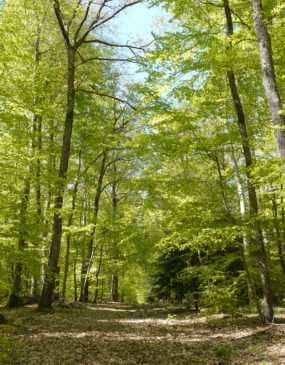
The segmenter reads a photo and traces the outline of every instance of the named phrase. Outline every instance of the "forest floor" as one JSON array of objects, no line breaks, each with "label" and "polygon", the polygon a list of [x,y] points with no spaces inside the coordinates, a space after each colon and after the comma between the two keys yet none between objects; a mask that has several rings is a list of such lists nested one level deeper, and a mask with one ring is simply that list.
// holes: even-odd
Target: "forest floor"
[{"label": "forest floor", "polygon": [[12,310],[1,310],[11,324],[0,324],[0,364],[33,365],[193,365],[231,365],[235,364],[262,365],[285,364],[285,323],[285,314],[277,314],[279,325],[263,326],[255,315],[234,316],[221,314],[208,317],[178,308],[147,305],[98,304],[79,308],[58,308],[52,313],[38,313],[35,306],[29,306]]}]

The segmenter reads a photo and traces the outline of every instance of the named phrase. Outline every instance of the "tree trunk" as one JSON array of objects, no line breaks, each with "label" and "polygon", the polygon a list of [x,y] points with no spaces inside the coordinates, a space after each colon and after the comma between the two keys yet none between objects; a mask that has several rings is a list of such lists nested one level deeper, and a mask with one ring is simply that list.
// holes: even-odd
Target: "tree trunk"
[{"label": "tree trunk", "polygon": [[112,275],[111,282],[111,301],[116,302],[118,302],[119,295],[118,292],[119,282],[118,271],[116,267],[114,274]]},{"label": "tree trunk", "polygon": [[[248,241],[248,236],[246,232],[244,232],[242,238],[242,257],[247,279],[248,291],[250,306],[253,306],[253,302],[255,305],[258,313],[262,318],[262,314],[258,298],[257,297],[255,284],[251,274],[252,270],[252,266]],[[246,214],[246,210],[245,193],[242,184],[240,175],[238,170],[238,166],[234,154],[234,150],[232,155],[233,165],[235,170],[236,180],[240,206],[240,211],[242,218]]]},{"label": "tree trunk", "polygon": [[54,206],[55,210],[54,216],[52,240],[51,245],[48,263],[48,269],[45,276],[45,280],[39,304],[39,309],[48,308],[52,307],[53,294],[55,281],[57,274],[60,251],[62,231],[62,219],[61,210],[63,206],[63,202],[65,186],[66,174],[68,170],[73,124],[74,116],[75,94],[74,84],[75,74],[75,49],[68,47],[68,74],[67,97],[67,107],[64,130],[60,163],[58,174],[58,178],[56,194]]},{"label": "tree trunk", "polygon": [[[42,139],[41,135],[42,131],[42,117],[35,114],[33,117],[33,131],[34,135],[33,148],[33,152],[35,156],[37,156],[36,162],[35,175],[35,182],[36,204],[36,212],[37,216],[36,223],[38,227],[40,233],[40,225],[42,221],[42,217],[41,188],[41,163],[40,158],[42,151]],[[38,278],[40,275],[40,273],[36,274],[33,274],[31,278],[31,297],[37,301],[39,296],[38,287]],[[37,49],[35,58],[39,62],[39,49]],[[37,248],[39,245],[39,240],[33,245]],[[37,104],[39,100],[35,99],[35,104]],[[37,252],[34,253],[37,255]]]},{"label": "tree trunk", "polygon": [[99,277],[101,270],[102,261],[103,253],[103,244],[102,242],[100,250],[100,254],[99,258],[98,265],[96,273],[95,282],[95,287],[93,303],[97,303],[98,299],[99,289]]},{"label": "tree trunk", "polygon": [[101,285],[100,300],[100,302],[102,302],[104,298],[104,289],[105,281],[103,277],[102,276]]},{"label": "tree trunk", "polygon": [[264,12],[262,2],[262,0],[252,0],[252,9],[254,25],[260,51],[260,56],[262,75],[263,84],[271,115],[274,128],[275,144],[276,142],[277,152],[285,169],[285,132],[284,128],[285,124],[285,116],[279,112],[283,109],[283,105],[277,83],[276,78],[272,52],[271,40],[264,17]]},{"label": "tree trunk", "polygon": [[[70,247],[71,239],[71,233],[69,232],[67,233],[66,242],[65,262],[64,269],[64,273],[62,287],[62,292],[61,296],[64,300],[65,299],[66,293],[66,286],[68,274],[69,264]],[[73,221],[73,217],[76,205],[76,200],[79,182],[78,180],[74,185],[73,193],[72,197],[71,212],[69,217],[67,226],[68,228],[72,226]],[[81,150],[79,154],[78,174],[80,173],[81,165]]]},{"label": "tree trunk", "polygon": [[[40,224],[42,220],[41,192],[41,164],[42,142],[42,117],[35,112],[32,119],[33,134],[32,143],[32,147],[33,153],[36,158],[35,177],[36,208],[36,212],[37,216],[36,223],[38,227],[38,231],[40,232]],[[40,60],[40,47],[41,27],[38,23],[37,32],[37,36],[35,44],[34,60],[35,62],[34,79],[36,83],[38,75],[38,68]],[[31,296],[34,300],[38,300],[39,295],[38,290],[38,278],[40,275],[40,273],[36,274],[33,273],[31,279]],[[37,106],[40,100],[37,94],[34,98],[34,105]],[[40,240],[38,239],[34,245],[37,249]],[[37,255],[37,251],[35,251],[35,255]]]},{"label": "tree trunk", "polygon": [[[38,226],[39,232],[41,231],[40,226],[42,222],[42,201],[41,195],[42,197],[41,186],[41,162],[40,157],[42,153],[42,117],[35,114],[33,121],[34,125],[33,127],[34,131],[35,145],[35,154],[37,155],[36,166],[35,178],[36,178],[35,184],[36,200],[36,208],[37,218],[36,223]],[[40,273],[36,274],[33,274],[31,280],[31,295],[34,300],[38,300],[39,296],[38,287],[38,278],[40,277]],[[39,246],[40,242],[39,241],[35,243],[35,247]],[[38,61],[39,57],[37,54],[36,58]],[[37,100],[35,102],[37,105]],[[39,50],[36,51],[39,52]]]},{"label": "tree trunk", "polygon": [[[252,179],[250,169],[253,161],[252,158],[252,154],[249,142],[245,117],[243,108],[237,88],[234,71],[230,68],[227,72],[227,76],[236,113],[239,131],[242,142],[243,153],[245,159],[247,180],[247,184],[249,200],[250,214],[253,219],[253,226],[255,233],[254,237],[251,238],[255,244],[259,267],[263,293],[263,315],[266,323],[272,323],[274,319],[272,296],[269,274],[267,264],[266,252],[264,242],[263,236],[258,217],[258,202],[255,188],[251,181]],[[227,32],[229,38],[233,35],[233,25],[231,13],[228,0],[224,0],[224,6],[227,24]]]},{"label": "tree trunk", "polygon": [[278,216],[278,212],[275,194],[274,194],[272,198],[272,208],[274,220],[274,226],[276,237],[277,244],[279,257],[281,268],[283,273],[285,273],[285,268],[284,253],[282,236],[281,236],[279,223]]},{"label": "tree trunk", "polygon": [[231,217],[232,219],[232,215],[231,213],[226,195],[225,188],[224,179],[222,175],[221,167],[218,155],[217,154],[213,156],[213,158],[217,166],[218,173],[221,190],[223,204],[226,212],[230,219]]},{"label": "tree trunk", "polygon": [[[117,188],[116,165],[114,162],[113,166],[114,172],[114,179],[112,182],[112,203],[113,215],[112,219],[113,231],[115,231],[116,227],[117,212],[118,202],[119,200],[117,194]],[[111,299],[113,302],[117,302],[119,297],[119,284],[118,265],[117,258],[116,258],[114,264],[113,273],[111,279]],[[113,242],[114,246],[114,250],[115,256],[117,256],[117,249],[116,238],[114,238]]]},{"label": "tree trunk", "polygon": [[[27,233],[25,228],[27,211],[30,192],[30,177],[28,177],[24,183],[23,194],[21,203],[19,223],[20,226],[19,231],[19,236],[18,247],[20,252],[25,248],[26,244],[26,237]],[[8,299],[7,307],[10,308],[17,307],[19,304],[21,286],[22,264],[18,262],[15,266],[12,285],[12,289]]]},{"label": "tree trunk", "polygon": [[121,287],[120,301],[123,303],[124,303],[125,295],[124,285],[125,273],[125,264],[123,264],[122,270],[121,285],[122,289]]},{"label": "tree trunk", "polygon": [[83,287],[81,291],[81,296],[80,300],[84,302],[88,302],[89,292],[89,276],[95,249],[94,248],[94,236],[95,238],[97,219],[99,210],[100,196],[101,198],[103,179],[105,174],[106,168],[106,153],[103,153],[99,175],[97,183],[96,193],[95,195],[93,213],[93,225],[89,240],[88,249],[86,260],[85,264],[83,265],[83,269],[82,273],[84,278],[83,283]]},{"label": "tree trunk", "polygon": [[77,301],[78,300],[77,293],[77,274],[76,276],[77,261],[78,249],[76,249],[76,254],[74,262],[73,276],[74,286],[74,301]]}]

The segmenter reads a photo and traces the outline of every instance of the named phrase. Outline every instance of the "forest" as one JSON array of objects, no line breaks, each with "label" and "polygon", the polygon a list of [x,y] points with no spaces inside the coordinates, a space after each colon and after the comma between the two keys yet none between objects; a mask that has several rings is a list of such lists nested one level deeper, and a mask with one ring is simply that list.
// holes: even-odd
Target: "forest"
[{"label": "forest", "polygon": [[[87,364],[162,365],[205,364],[285,364],[285,164],[285,73],[285,2],[280,0],[0,0],[0,342],[0,364]],[[160,13],[148,35],[142,28],[140,35],[128,32],[129,12],[137,8],[136,18],[147,16],[145,11]],[[90,358],[81,353],[94,351],[92,340],[98,348]],[[186,341],[190,336],[197,350]],[[48,347],[49,357],[41,357]]]}]

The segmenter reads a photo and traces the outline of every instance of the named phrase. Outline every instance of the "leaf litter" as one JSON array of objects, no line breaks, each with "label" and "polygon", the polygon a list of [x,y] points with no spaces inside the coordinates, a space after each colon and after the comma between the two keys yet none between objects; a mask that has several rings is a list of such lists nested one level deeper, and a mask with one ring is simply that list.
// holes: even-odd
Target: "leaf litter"
[{"label": "leaf litter", "polygon": [[109,304],[85,305],[79,308],[56,308],[53,313],[43,313],[37,312],[35,307],[29,306],[8,311],[3,310],[5,315],[14,325],[0,325],[0,364],[33,365],[152,365],[285,365],[285,323],[285,318],[282,314],[278,316],[279,325],[263,326],[255,315],[234,316],[222,314],[209,316],[200,315],[184,309],[167,306]]}]

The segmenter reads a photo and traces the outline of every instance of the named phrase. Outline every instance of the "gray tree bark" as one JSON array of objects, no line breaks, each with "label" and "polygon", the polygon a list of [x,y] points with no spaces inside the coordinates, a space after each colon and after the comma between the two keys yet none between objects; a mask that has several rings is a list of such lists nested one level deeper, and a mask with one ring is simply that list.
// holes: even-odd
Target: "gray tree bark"
[{"label": "gray tree bark", "polygon": [[[263,315],[265,323],[272,323],[274,320],[274,316],[271,287],[268,269],[266,253],[264,242],[263,235],[258,216],[259,213],[257,196],[255,187],[252,183],[252,178],[250,169],[253,161],[248,135],[246,121],[242,103],[238,91],[234,71],[230,68],[227,72],[227,76],[236,113],[239,131],[242,142],[243,153],[245,158],[247,181],[247,185],[249,200],[249,204],[250,214],[253,219],[253,227],[256,234],[251,238],[255,244],[258,261],[259,265],[260,275],[263,293]],[[231,12],[228,0],[224,0],[224,7],[227,25],[227,32],[229,38],[233,35],[233,25]]]},{"label": "gray tree bark", "polygon": [[251,0],[252,7],[252,11],[255,30],[259,46],[263,85],[268,103],[274,128],[275,144],[276,142],[277,151],[284,169],[285,167],[285,116],[280,113],[283,107],[283,105],[276,80],[275,70],[273,61],[271,39],[264,16],[262,0]]}]

